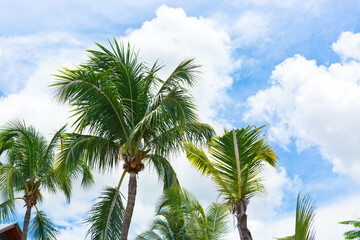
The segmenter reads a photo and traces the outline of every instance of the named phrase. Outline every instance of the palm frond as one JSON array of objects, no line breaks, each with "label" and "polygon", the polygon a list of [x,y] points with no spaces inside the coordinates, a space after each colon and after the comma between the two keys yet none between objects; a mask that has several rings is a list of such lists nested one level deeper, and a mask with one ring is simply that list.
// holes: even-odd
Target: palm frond
[{"label": "palm frond", "polygon": [[40,211],[36,208],[37,215],[36,213],[35,217],[31,220],[30,226],[30,230],[32,237],[31,239],[36,240],[56,240],[59,233],[57,229],[57,225],[49,219],[45,213],[46,212]]},{"label": "palm frond", "polygon": [[294,236],[290,236],[282,238],[277,238],[277,240],[295,240],[295,234]]},{"label": "palm frond", "polygon": [[179,239],[184,240],[201,240],[205,239],[212,240],[216,240],[223,239],[225,234],[227,233],[227,225],[228,221],[227,216],[228,211],[226,206],[217,203],[213,203],[206,212],[193,195],[186,191],[180,188],[172,188],[164,191],[163,195],[159,200],[157,207],[157,213],[156,218],[152,223],[149,229],[135,238],[138,240],[142,239],[153,240],[160,239],[175,240]]},{"label": "palm frond", "polygon": [[16,217],[15,206],[15,204],[13,199],[8,199],[0,204],[0,219],[3,220],[7,220],[12,219]]},{"label": "palm frond", "polygon": [[314,220],[315,214],[315,208],[314,203],[308,195],[301,197],[299,192],[299,194],[297,199],[296,216],[295,239],[298,240],[314,240],[315,238],[315,233],[313,229]]},{"label": "palm frond", "polygon": [[156,229],[150,229],[152,230],[148,230],[137,236],[136,236],[135,240],[163,240],[163,238],[154,230]]},{"label": "palm frond", "polygon": [[210,139],[215,136],[215,132],[213,128],[207,124],[199,123],[188,123],[182,126],[175,126],[171,128],[165,126],[157,132],[157,135],[153,136],[149,136],[146,140],[145,144],[152,149],[156,149],[156,154],[167,156],[171,153],[177,153],[177,151],[182,150],[184,142],[190,142],[197,145],[202,146],[206,146]]},{"label": "palm frond", "polygon": [[170,75],[165,81],[162,86],[159,90],[157,94],[159,95],[166,91],[175,87],[179,85],[177,84],[193,86],[199,77],[198,75],[200,71],[196,70],[201,66],[194,63],[195,59],[188,59],[183,61],[182,61]]},{"label": "palm frond", "polygon": [[85,135],[73,133],[69,134],[64,134],[62,140],[59,150],[61,150],[57,157],[57,167],[62,167],[65,171],[76,174],[82,171],[85,163],[90,169],[96,167],[101,170],[105,170],[107,168],[111,168],[118,160],[120,156],[120,145],[114,141],[104,138],[96,136],[90,135]]},{"label": "palm frond", "polygon": [[6,199],[14,199],[14,191],[18,191],[22,189],[24,189],[26,182],[24,177],[20,170],[18,169],[14,166],[10,164],[2,164],[0,167],[0,188],[1,196]]},{"label": "palm frond", "polygon": [[208,226],[207,230],[208,232],[209,240],[218,240],[223,239],[223,237],[228,231],[228,224],[227,226],[228,220],[228,210],[226,206],[222,204],[216,203],[214,203],[208,208],[207,213],[207,218]]},{"label": "palm frond", "polygon": [[148,154],[146,157],[145,161],[149,163],[153,168],[157,174],[159,179],[163,184],[164,191],[165,190],[174,187],[179,187],[180,185],[179,180],[178,182],[177,176],[169,161],[165,158],[160,155],[152,154]]},{"label": "palm frond", "polygon": [[51,86],[55,89],[55,93],[58,101],[68,103],[74,107],[74,117],[77,117],[75,122],[76,128],[80,132],[88,128],[93,132],[96,132],[99,136],[103,136],[109,138],[113,138],[115,134],[119,136],[127,137],[129,134],[129,126],[126,125],[126,119],[129,115],[121,100],[117,98],[116,85],[111,81],[107,81],[109,73],[97,74],[91,67],[83,69],[72,70],[66,69],[59,72],[63,75],[56,75],[58,78],[57,82]]},{"label": "palm frond", "polygon": [[107,240],[120,239],[121,235],[121,230],[124,213],[124,206],[122,202],[121,197],[119,190],[123,177],[122,177],[117,188],[107,187],[105,189],[101,194],[101,195],[98,199],[98,201],[92,208],[89,212],[89,217],[84,222],[91,225],[87,233],[87,236],[90,236],[92,240]]},{"label": "palm frond", "polygon": [[340,222],[340,224],[351,225],[356,229],[350,230],[344,233],[345,240],[346,239],[356,239],[354,240],[360,239],[360,221],[350,220],[351,221],[346,221]]}]

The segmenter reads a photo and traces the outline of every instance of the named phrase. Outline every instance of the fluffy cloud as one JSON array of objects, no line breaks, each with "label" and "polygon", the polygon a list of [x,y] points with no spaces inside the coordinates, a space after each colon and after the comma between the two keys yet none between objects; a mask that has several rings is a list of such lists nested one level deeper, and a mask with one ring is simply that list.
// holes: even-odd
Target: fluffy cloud
[{"label": "fluffy cloud", "polygon": [[199,69],[201,72],[201,79],[193,90],[193,94],[197,103],[202,120],[208,122],[215,119],[219,119],[218,110],[224,109],[224,105],[228,100],[226,90],[231,86],[233,81],[230,75],[239,65],[237,61],[232,58],[232,52],[230,38],[226,32],[211,19],[203,18],[188,17],[183,9],[176,9],[165,6],[161,6],[156,12],[156,18],[146,22],[138,29],[130,29],[124,39],[130,41],[136,48],[140,49],[140,56],[150,63],[154,63],[157,59],[166,64],[162,76],[167,76],[182,60],[190,58],[196,58],[196,63],[203,66]]},{"label": "fluffy cloud", "polygon": [[[74,56],[85,56],[84,52],[78,53],[79,48],[84,48],[84,42],[79,40],[70,34],[59,32],[50,33],[38,34],[22,36],[0,37],[0,94],[6,94],[5,95],[18,92],[20,90],[25,88],[30,76],[34,74],[43,74],[42,76],[35,76],[44,79],[45,74],[48,74],[47,79],[51,78],[50,74],[55,72],[58,65],[54,62],[57,59],[52,59],[54,55],[59,55],[58,63],[62,62],[67,64],[75,58],[82,59]],[[47,68],[47,73],[36,73],[40,68],[42,72]],[[39,67],[40,64],[44,65],[47,64],[46,66]],[[70,53],[73,52],[73,57]],[[51,61],[47,63],[48,59]],[[64,56],[69,55],[70,57]]]},{"label": "fluffy cloud", "polygon": [[[347,226],[339,224],[339,222],[347,220],[356,220],[360,213],[360,207],[353,207],[358,205],[359,200],[360,202],[360,195],[353,195],[349,196],[341,196],[340,198],[334,199],[330,202],[325,203],[320,207],[315,201],[316,211],[314,227],[316,234],[316,239],[323,240],[334,240],[343,239],[344,232],[349,230],[352,228]],[[295,225],[295,202],[294,204],[294,211],[286,214],[287,216],[275,220],[272,224],[272,229],[274,233],[272,237],[262,238],[260,239],[269,240],[275,237],[283,237],[295,234],[294,233]]]},{"label": "fluffy cloud", "polygon": [[279,218],[278,211],[281,207],[283,203],[285,192],[288,194],[292,194],[296,195],[298,190],[300,189],[301,182],[296,176],[294,179],[290,179],[287,174],[284,168],[275,169],[270,167],[266,167],[263,172],[264,184],[266,192],[265,192],[264,196],[255,198],[251,200],[251,204],[249,204],[248,218],[249,220],[249,229],[251,229],[254,239],[271,239],[279,235],[276,235],[284,231],[278,231],[272,223]]},{"label": "fluffy cloud", "polygon": [[273,140],[286,146],[293,138],[300,151],[312,146],[319,147],[321,154],[333,164],[335,172],[351,175],[360,182],[360,165],[359,156],[360,128],[356,127],[360,120],[360,65],[358,53],[360,48],[360,38],[355,34],[344,32],[333,46],[334,50],[345,58],[350,58],[354,60],[338,63],[334,63],[329,66],[317,65],[315,60],[308,60],[301,56],[297,55],[276,66],[271,78],[271,88],[260,91],[255,95],[248,98],[247,103],[249,108],[245,116],[245,120],[264,121],[270,123],[270,136]]},{"label": "fluffy cloud", "polygon": [[232,24],[227,24],[229,28],[228,32],[229,31],[232,35],[234,39],[233,42],[237,45],[242,47],[252,45],[252,46],[260,41],[271,41],[268,39],[268,35],[271,29],[270,25],[270,21],[263,12],[249,11],[244,11],[239,17],[234,20],[230,19],[226,19],[227,23],[231,22]]},{"label": "fluffy cloud", "polygon": [[355,34],[351,32],[342,32],[337,42],[333,43],[332,48],[332,49],[346,61],[347,60],[354,59],[359,61],[360,59],[360,33]]}]

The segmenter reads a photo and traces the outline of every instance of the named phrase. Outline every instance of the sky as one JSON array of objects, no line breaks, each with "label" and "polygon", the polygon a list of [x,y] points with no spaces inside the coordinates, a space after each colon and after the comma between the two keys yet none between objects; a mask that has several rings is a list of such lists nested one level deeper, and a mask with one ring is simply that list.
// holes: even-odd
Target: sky
[{"label": "sky", "polygon": [[[96,49],[95,41],[105,45],[114,38],[129,43],[139,51],[139,58],[150,64],[157,60],[166,65],[159,76],[166,77],[183,59],[194,58],[201,66],[201,78],[191,91],[199,108],[199,114],[202,121],[213,125],[219,134],[226,129],[266,125],[264,133],[278,154],[278,169],[265,168],[263,174],[267,193],[250,201],[248,212],[249,228],[255,239],[268,240],[293,234],[296,199],[298,192],[309,195],[316,201],[317,211],[315,226],[317,240],[335,240],[344,239],[342,234],[350,228],[337,223],[346,220],[360,218],[360,2],[356,0],[337,1],[333,0],[231,0],[215,1],[195,0],[171,1],[149,0],[127,1],[108,0],[100,2],[91,0],[25,1],[10,1],[0,0],[0,126],[15,118],[21,118],[49,137],[65,123],[71,123],[69,106],[57,104],[49,87],[59,69],[66,67],[72,68],[86,60],[88,49]],[[87,212],[105,185],[114,186],[120,178],[121,166],[117,166],[110,174],[96,174],[96,184],[84,190],[76,183],[71,203],[67,204],[64,196],[46,194],[45,200],[40,207],[50,216],[61,229],[60,240],[84,239],[88,226],[81,224]],[[162,187],[151,170],[145,170],[138,175],[138,193],[132,225],[130,229],[130,240],[146,229],[155,213],[155,204],[161,193]],[[172,160],[182,186],[194,194],[205,207],[217,199],[217,194],[211,181],[202,177],[190,167],[185,157],[181,155]],[[240,238],[230,217],[228,240]],[[21,224],[25,210],[20,203],[18,207],[18,220]],[[126,193],[126,183],[121,190]]]}]

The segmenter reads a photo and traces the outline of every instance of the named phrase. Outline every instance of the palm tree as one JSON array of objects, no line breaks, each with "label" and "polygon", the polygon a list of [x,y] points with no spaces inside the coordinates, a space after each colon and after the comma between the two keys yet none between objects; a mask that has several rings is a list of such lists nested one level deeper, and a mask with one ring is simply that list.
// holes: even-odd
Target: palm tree
[{"label": "palm tree", "polygon": [[90,229],[92,238],[99,235],[103,239],[112,239],[107,228],[115,225],[112,216],[120,216],[121,212],[114,213],[115,205],[120,206],[119,188],[127,172],[129,176],[128,195],[123,221],[120,218],[117,224],[121,230],[121,240],[127,239],[130,224],[134,208],[137,188],[137,174],[144,169],[145,165],[151,165],[155,170],[164,183],[164,189],[178,184],[176,175],[168,160],[169,155],[181,149],[183,140],[199,143],[205,143],[213,136],[214,132],[210,126],[199,123],[193,99],[186,87],[194,84],[198,75],[197,68],[192,59],[181,62],[166,80],[158,79],[157,72],[162,68],[156,63],[150,68],[144,63],[138,61],[138,55],[128,46],[127,48],[115,41],[115,45],[110,43],[110,50],[99,44],[100,51],[89,51],[90,55],[89,60],[73,70],[64,69],[58,77],[57,81],[52,86],[59,101],[70,104],[73,108],[77,133],[68,134],[62,145],[62,152],[59,159],[59,167],[70,170],[80,164],[86,164],[91,167],[103,170],[108,170],[122,161],[124,170],[117,187],[103,193],[100,199],[108,202],[104,205],[98,204],[90,213],[100,214],[98,218],[88,220],[93,226],[99,226]]},{"label": "palm tree", "polygon": [[[5,162],[0,165],[0,189],[1,195],[4,200],[0,207],[0,219],[10,218],[15,216],[15,200],[24,200],[26,209],[21,240],[26,240],[27,238],[32,209],[35,208],[37,213],[31,222],[30,229],[33,234],[33,239],[55,239],[58,232],[54,224],[46,215],[43,211],[39,211],[37,205],[42,199],[42,194],[41,190],[46,190],[55,193],[58,188],[62,188],[65,192],[69,192],[68,190],[69,186],[62,185],[55,174],[53,162],[55,153],[54,152],[60,136],[64,132],[65,126],[58,130],[49,142],[32,127],[27,127],[24,122],[17,120],[10,122],[0,130],[0,154],[6,155]],[[18,197],[19,194],[25,194]]]},{"label": "palm tree", "polygon": [[246,212],[249,201],[253,196],[263,192],[264,188],[262,184],[262,179],[259,175],[263,168],[265,162],[274,167],[276,166],[276,155],[273,149],[265,140],[261,134],[262,127],[258,128],[250,126],[244,129],[237,129],[230,132],[226,130],[224,136],[213,138],[210,142],[208,148],[209,154],[207,155],[203,149],[197,147],[191,143],[185,143],[185,151],[190,162],[202,175],[211,176],[218,189],[220,196],[224,197],[225,203],[236,217],[239,233],[241,240],[247,240],[252,239],[251,234],[247,226],[247,217]]},{"label": "palm tree", "polygon": [[313,229],[314,220],[315,214],[315,207],[313,202],[310,197],[306,195],[303,197],[301,197],[299,192],[297,199],[296,215],[295,228],[295,235],[283,238],[278,238],[278,240],[314,240],[315,238],[315,233]]},{"label": "palm tree", "polygon": [[173,188],[166,191],[160,201],[157,211],[157,217],[152,223],[150,229],[137,236],[136,240],[217,240],[223,239],[227,231],[228,216],[226,206],[218,203],[214,203],[205,211],[203,208],[193,195],[186,191],[178,188]]},{"label": "palm tree", "polygon": [[340,224],[352,225],[355,229],[348,231],[344,233],[345,239],[352,239],[359,240],[360,238],[360,221],[351,220],[349,221],[340,222]]}]

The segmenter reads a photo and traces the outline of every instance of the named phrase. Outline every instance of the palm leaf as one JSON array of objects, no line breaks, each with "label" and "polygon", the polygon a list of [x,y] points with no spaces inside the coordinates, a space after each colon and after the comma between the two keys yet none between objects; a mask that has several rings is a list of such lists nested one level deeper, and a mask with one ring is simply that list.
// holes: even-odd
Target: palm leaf
[{"label": "palm leaf", "polygon": [[351,225],[357,229],[355,229],[351,230],[344,233],[345,239],[360,239],[360,221],[349,220],[351,221],[346,221],[340,222],[340,224]]},{"label": "palm leaf", "polygon": [[0,219],[3,220],[7,220],[12,219],[16,217],[15,206],[14,200],[10,199],[6,201],[5,201],[0,204]]},{"label": "palm leaf", "polygon": [[216,240],[223,239],[227,231],[227,225],[228,221],[227,216],[228,211],[226,206],[217,203],[213,203],[206,212],[193,195],[186,191],[180,188],[172,188],[164,191],[163,195],[159,200],[157,207],[157,214],[149,229],[143,233],[137,236],[137,240],[145,239],[150,240],[156,240],[160,239],[175,240],[179,239],[184,240],[201,240],[205,239],[210,240]]},{"label": "palm leaf", "polygon": [[290,236],[282,238],[277,238],[277,240],[295,240],[295,234],[294,236]]},{"label": "palm leaf", "polygon": [[36,208],[37,213],[35,217],[31,220],[30,226],[30,230],[32,237],[33,240],[54,240],[58,239],[55,237],[60,233],[58,232],[56,224],[51,221],[43,211],[40,211]]},{"label": "palm leaf", "polygon": [[314,220],[315,214],[315,207],[313,202],[310,197],[306,195],[302,198],[299,193],[297,200],[296,215],[295,239],[298,240],[314,240],[315,238],[315,233],[313,229]]},{"label": "palm leaf", "polygon": [[119,190],[123,177],[122,177],[117,188],[107,187],[105,189],[101,194],[101,195],[98,199],[98,201],[92,208],[89,212],[89,217],[84,222],[91,225],[87,233],[87,236],[91,236],[91,240],[103,240],[120,239],[121,235],[121,230],[124,213],[124,206],[122,202]]},{"label": "palm leaf", "polygon": [[174,187],[179,187],[180,185],[179,180],[178,182],[177,176],[169,161],[165,158],[160,155],[152,154],[148,154],[145,160],[145,164],[147,161],[153,168],[157,174],[159,179],[163,184],[164,191],[166,189],[168,189]]},{"label": "palm leaf", "polygon": [[227,233],[228,229],[227,221],[228,215],[228,211],[227,207],[222,204],[216,203],[214,203],[208,208],[207,213],[207,218],[208,226],[207,230],[208,232],[209,240],[216,240],[223,239],[223,236]]}]

